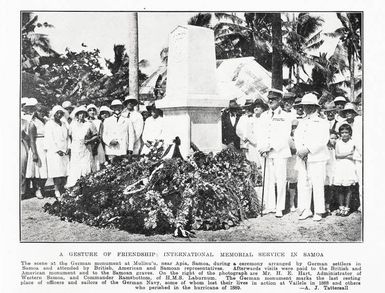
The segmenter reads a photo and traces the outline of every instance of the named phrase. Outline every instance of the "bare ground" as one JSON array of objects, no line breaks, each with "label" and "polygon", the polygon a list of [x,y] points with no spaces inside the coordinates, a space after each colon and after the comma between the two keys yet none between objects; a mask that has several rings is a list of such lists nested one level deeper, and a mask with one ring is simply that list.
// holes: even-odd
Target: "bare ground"
[{"label": "bare ground", "polygon": [[196,231],[196,238],[175,238],[171,234],[163,235],[146,236],[141,234],[133,234],[115,229],[102,229],[75,222],[66,222],[57,217],[44,212],[42,208],[46,202],[53,202],[54,198],[47,198],[40,200],[36,198],[21,200],[21,241],[26,242],[187,242],[191,241],[198,242],[212,242],[216,241],[231,242],[358,242],[362,241],[362,224],[361,213],[356,212],[346,217],[329,216],[316,223],[312,219],[298,220],[298,213],[285,214],[283,218],[278,219],[272,214],[247,220],[240,225],[227,230],[211,231]]}]

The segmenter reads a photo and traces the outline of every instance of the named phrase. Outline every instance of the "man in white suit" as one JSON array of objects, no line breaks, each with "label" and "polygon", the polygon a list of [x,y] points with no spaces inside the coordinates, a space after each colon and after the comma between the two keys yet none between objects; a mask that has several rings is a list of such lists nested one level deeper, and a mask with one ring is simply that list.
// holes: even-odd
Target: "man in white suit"
[{"label": "man in white suit", "polygon": [[[258,149],[261,156],[266,158],[265,172],[264,193],[266,201],[264,213],[268,213],[275,212],[275,216],[279,218],[283,216],[283,210],[285,209],[286,189],[287,165],[287,161],[291,154],[289,145],[292,123],[292,117],[279,106],[282,100],[283,92],[275,89],[271,89],[268,94],[268,104],[270,109],[261,115],[261,128],[262,132],[260,136],[260,143]],[[277,201],[275,194],[275,183],[277,187]]]},{"label": "man in white suit", "polygon": [[106,146],[105,151],[110,161],[114,163],[119,161],[122,157],[127,155],[131,156],[133,152],[134,140],[134,130],[132,122],[127,118],[121,115],[123,108],[122,102],[119,100],[114,100],[111,104],[111,108],[114,114],[106,119],[105,119],[104,123],[103,136],[102,138]]},{"label": "man in white suit", "polygon": [[297,151],[298,158],[297,162],[298,176],[298,207],[301,212],[300,219],[303,220],[313,215],[310,209],[311,205],[312,193],[313,191],[314,210],[315,214],[313,217],[313,221],[320,221],[325,210],[324,185],[326,170],[326,163],[329,158],[329,153],[327,148],[327,144],[329,139],[329,124],[327,120],[322,118],[318,115],[318,111],[319,106],[317,98],[314,94],[310,93],[303,96],[301,103],[307,116],[300,120],[297,128],[294,134],[294,140]]},{"label": "man in white suit", "polygon": [[124,101],[122,105],[126,107],[123,111],[121,115],[131,120],[132,123],[134,128],[134,139],[133,154],[138,156],[142,147],[142,135],[144,126],[144,122],[143,117],[135,108],[138,104],[138,100],[131,96],[127,96]]}]

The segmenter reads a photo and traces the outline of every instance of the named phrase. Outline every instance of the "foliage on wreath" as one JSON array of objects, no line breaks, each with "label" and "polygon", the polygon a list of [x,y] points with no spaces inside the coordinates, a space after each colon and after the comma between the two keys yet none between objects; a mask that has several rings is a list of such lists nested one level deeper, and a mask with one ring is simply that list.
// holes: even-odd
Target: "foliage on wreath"
[{"label": "foliage on wreath", "polygon": [[246,160],[245,156],[231,149],[226,149],[215,155],[196,152],[186,160],[179,159],[171,159],[163,160],[152,153],[135,161],[124,160],[116,165],[111,165],[100,171],[79,179],[76,185],[65,193],[61,201],[56,201],[52,204],[47,203],[44,208],[48,213],[59,216],[65,221],[75,221],[102,228],[116,228],[131,232],[148,234],[161,233],[170,233],[178,227],[188,230],[211,230],[226,229],[236,225],[248,217],[256,217],[260,210],[260,205],[254,188],[261,185],[261,172],[257,168],[255,164]]}]

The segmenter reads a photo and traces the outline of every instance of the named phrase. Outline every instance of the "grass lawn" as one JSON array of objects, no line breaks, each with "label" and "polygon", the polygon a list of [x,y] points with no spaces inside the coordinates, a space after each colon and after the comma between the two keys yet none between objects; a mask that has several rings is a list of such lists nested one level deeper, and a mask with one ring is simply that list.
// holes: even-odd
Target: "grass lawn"
[{"label": "grass lawn", "polygon": [[312,219],[298,220],[298,214],[294,213],[287,214],[279,220],[272,214],[247,220],[240,225],[227,230],[211,231],[196,231],[196,238],[189,239],[183,238],[174,238],[171,234],[163,235],[146,236],[141,234],[133,234],[115,229],[102,229],[75,222],[66,222],[57,217],[44,212],[42,208],[46,202],[53,202],[54,198],[47,198],[40,200],[36,198],[22,199],[21,206],[21,241],[26,242],[183,242],[194,241],[201,242],[222,241],[229,242],[233,241],[276,242],[354,242],[362,241],[361,234],[361,213],[353,213],[347,217],[329,216],[316,223]]}]

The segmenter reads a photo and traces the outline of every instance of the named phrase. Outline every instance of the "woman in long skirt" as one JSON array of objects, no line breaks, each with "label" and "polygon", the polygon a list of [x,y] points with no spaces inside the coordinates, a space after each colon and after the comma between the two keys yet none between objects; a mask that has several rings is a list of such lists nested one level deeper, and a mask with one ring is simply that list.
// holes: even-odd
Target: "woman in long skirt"
[{"label": "woman in long skirt", "polygon": [[67,125],[62,120],[65,110],[60,106],[55,106],[52,110],[52,119],[47,122],[45,128],[45,137],[46,141],[45,144],[47,152],[47,161],[48,177],[53,179],[55,190],[55,195],[58,199],[64,191],[64,186],[66,182],[69,160],[69,147],[68,149],[69,137]]},{"label": "woman in long skirt", "polygon": [[21,155],[21,195],[23,197],[26,192],[26,171],[28,159],[29,142],[28,129],[28,124],[29,124],[28,120],[23,117],[22,115],[21,122],[21,147],[20,151]]},{"label": "woman in long skirt", "polygon": [[71,155],[69,171],[67,183],[66,187],[70,187],[74,186],[79,178],[88,174],[91,172],[92,157],[92,153],[91,144],[97,139],[97,135],[95,132],[94,127],[90,122],[86,120],[87,115],[87,111],[84,106],[80,106],[73,111],[74,119],[71,123],[69,131],[71,139]]},{"label": "woman in long skirt", "polygon": [[40,199],[43,198],[42,192],[44,189],[45,183],[47,179],[47,170],[46,153],[44,143],[44,120],[40,112],[40,108],[38,107],[38,103],[36,99],[32,98],[28,101],[25,107],[30,109],[33,113],[32,118],[29,124],[28,130],[28,134],[30,139],[30,148],[28,154],[28,158],[26,172],[26,178],[31,178],[35,191],[35,196]]},{"label": "woman in long skirt", "polygon": [[98,112],[98,110],[96,106],[92,104],[91,104],[87,106],[88,116],[89,116],[88,120],[92,123],[98,135],[98,140],[96,140],[92,147],[93,160],[91,166],[91,171],[94,172],[99,171],[101,167],[101,165],[105,163],[105,154],[104,149],[101,142],[102,140],[100,134],[100,130],[102,121],[101,120],[97,118]]}]

